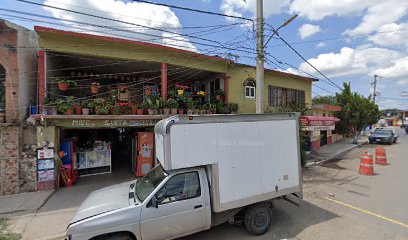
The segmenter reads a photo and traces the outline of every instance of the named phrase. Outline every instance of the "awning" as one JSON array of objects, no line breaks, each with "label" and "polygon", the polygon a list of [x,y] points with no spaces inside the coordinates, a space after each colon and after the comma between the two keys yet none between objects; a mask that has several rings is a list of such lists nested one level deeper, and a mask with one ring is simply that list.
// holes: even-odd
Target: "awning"
[{"label": "awning", "polygon": [[330,117],[312,116],[302,116],[301,115],[300,120],[302,124],[302,129],[305,130],[309,131],[318,130],[334,130],[335,128],[335,122],[339,121],[339,119],[334,117]]}]

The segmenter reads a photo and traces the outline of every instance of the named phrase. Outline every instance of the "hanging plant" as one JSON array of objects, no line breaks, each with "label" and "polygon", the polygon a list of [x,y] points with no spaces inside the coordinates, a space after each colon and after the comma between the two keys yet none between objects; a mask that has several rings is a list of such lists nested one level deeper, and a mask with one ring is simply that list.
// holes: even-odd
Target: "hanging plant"
[{"label": "hanging plant", "polygon": [[92,94],[97,94],[99,92],[100,84],[97,82],[92,82],[91,85],[91,90]]},{"label": "hanging plant", "polygon": [[152,91],[151,86],[147,86],[149,85],[145,86],[144,87],[144,93],[146,96],[150,96],[152,93]]},{"label": "hanging plant", "polygon": [[183,95],[185,90],[188,89],[188,86],[176,84],[175,86],[177,90],[178,95]]},{"label": "hanging plant", "polygon": [[68,90],[68,89],[70,85],[75,85],[76,87],[77,83],[75,81],[62,78],[56,78],[55,81],[58,84],[59,90],[64,91]]}]

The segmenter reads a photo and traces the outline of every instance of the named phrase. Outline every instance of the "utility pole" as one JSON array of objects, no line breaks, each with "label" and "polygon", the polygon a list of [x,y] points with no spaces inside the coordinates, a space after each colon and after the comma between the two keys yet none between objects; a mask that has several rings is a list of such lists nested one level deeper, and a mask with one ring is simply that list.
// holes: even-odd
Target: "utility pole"
[{"label": "utility pole", "polygon": [[370,84],[374,86],[373,89],[373,101],[375,104],[376,98],[376,94],[377,96],[376,90],[377,78],[381,78],[381,76],[380,76],[376,74],[374,76],[374,82]]},{"label": "utility pole", "polygon": [[257,0],[257,8],[256,31],[257,47],[256,70],[256,113],[264,113],[264,43],[263,45],[264,39],[264,35],[263,37],[264,30],[263,7],[263,0]]}]

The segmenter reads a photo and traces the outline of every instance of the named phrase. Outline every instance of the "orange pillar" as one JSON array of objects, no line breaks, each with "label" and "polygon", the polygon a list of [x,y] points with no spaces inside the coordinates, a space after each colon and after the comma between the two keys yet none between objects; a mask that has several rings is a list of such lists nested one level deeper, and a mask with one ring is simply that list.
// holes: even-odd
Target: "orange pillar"
[{"label": "orange pillar", "polygon": [[161,64],[161,94],[163,99],[166,100],[167,100],[167,79],[168,75],[167,74],[168,68],[168,64],[164,62],[162,63]]},{"label": "orange pillar", "polygon": [[224,101],[228,103],[228,99],[229,87],[229,81],[231,77],[226,75],[224,75],[224,87],[225,97]]}]

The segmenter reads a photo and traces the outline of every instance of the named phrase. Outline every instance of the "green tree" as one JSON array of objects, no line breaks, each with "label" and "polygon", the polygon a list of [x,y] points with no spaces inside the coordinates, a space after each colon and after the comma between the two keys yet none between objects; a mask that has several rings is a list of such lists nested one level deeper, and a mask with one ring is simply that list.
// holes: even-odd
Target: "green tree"
[{"label": "green tree", "polygon": [[342,107],[342,111],[334,113],[336,117],[339,117],[340,121],[337,127],[339,131],[346,134],[350,134],[350,130],[354,130],[355,134],[354,143],[357,143],[359,134],[366,126],[371,125],[378,122],[378,120],[381,116],[380,112],[377,105],[371,100],[371,95],[367,98],[355,92],[351,92],[350,83],[344,83],[342,92],[336,94],[336,100],[338,105]]},{"label": "green tree", "polygon": [[336,96],[332,95],[327,95],[329,96],[317,96],[312,99],[312,104],[323,104],[336,105],[334,106],[338,105],[337,103]]}]

